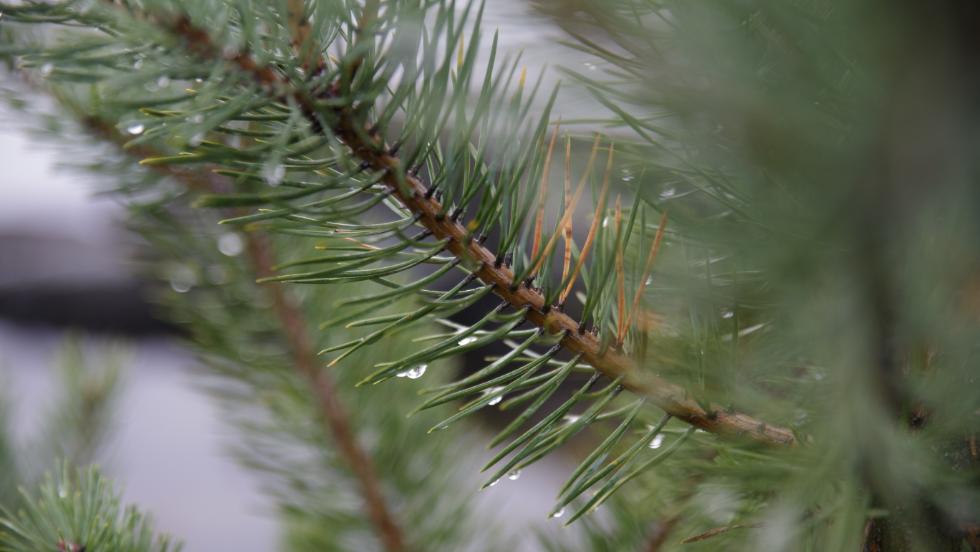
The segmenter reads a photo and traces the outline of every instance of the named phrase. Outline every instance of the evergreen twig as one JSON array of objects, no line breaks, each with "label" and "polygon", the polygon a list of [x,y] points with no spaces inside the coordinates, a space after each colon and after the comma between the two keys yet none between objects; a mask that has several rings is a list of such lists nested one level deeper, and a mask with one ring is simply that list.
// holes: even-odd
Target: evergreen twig
[{"label": "evergreen twig", "polygon": [[[749,415],[715,406],[704,407],[682,387],[657,376],[640,370],[632,358],[616,350],[603,349],[598,338],[582,330],[578,322],[546,303],[542,293],[515,280],[515,274],[506,266],[495,266],[496,254],[472,238],[464,225],[443,215],[443,207],[418,178],[404,171],[400,159],[391,153],[379,135],[367,133],[348,109],[342,108],[334,113],[332,133],[372,170],[381,174],[381,180],[402,205],[419,217],[418,221],[436,238],[449,240],[446,247],[453,255],[475,266],[473,272],[482,282],[494,286],[495,293],[517,309],[527,308],[527,321],[553,334],[565,333],[560,342],[565,349],[578,354],[598,371],[611,379],[619,379],[623,387],[652,399],[654,403],[671,415],[701,429],[722,435],[747,437],[758,442],[773,445],[793,445],[797,440],[790,429],[768,424]],[[225,59],[250,75],[264,90],[279,94],[283,101],[291,100],[298,104],[314,130],[320,134],[325,131],[312,98],[283,79],[269,66],[260,66],[246,52],[239,52]],[[223,57],[205,30],[195,27],[187,17],[177,17],[170,29],[185,40],[188,50],[206,59],[219,59]]]}]

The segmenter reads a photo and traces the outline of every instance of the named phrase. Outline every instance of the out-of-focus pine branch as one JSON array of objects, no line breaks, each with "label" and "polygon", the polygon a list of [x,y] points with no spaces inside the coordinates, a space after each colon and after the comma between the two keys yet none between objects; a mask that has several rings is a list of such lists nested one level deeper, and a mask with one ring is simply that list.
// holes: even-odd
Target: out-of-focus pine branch
[{"label": "out-of-focus pine branch", "polygon": [[61,552],[81,552],[97,550],[109,550],[121,552],[165,552],[179,550],[180,546],[166,536],[155,533],[149,519],[133,507],[124,507],[114,486],[101,476],[96,469],[78,470],[62,465],[54,476],[49,474],[36,490],[24,492],[22,506],[15,512],[8,512],[0,522],[0,550],[7,552],[34,552],[40,550],[49,550]]},{"label": "out-of-focus pine branch", "polygon": [[[0,477],[0,507],[12,508],[19,504],[20,497],[17,488],[22,485],[35,485],[45,472],[53,470],[59,461],[79,466],[96,461],[99,451],[110,438],[116,399],[120,391],[120,378],[123,353],[114,347],[94,347],[90,350],[83,350],[80,336],[67,337],[56,359],[52,360],[54,379],[51,394],[37,399],[45,410],[39,417],[41,422],[26,442],[15,442],[14,422],[9,415],[13,396],[0,396],[0,464],[3,468]],[[18,425],[27,421],[17,420]]]},{"label": "out-of-focus pine branch", "polygon": [[[83,351],[81,339],[75,335],[67,340],[57,361],[58,373],[58,390],[56,395],[50,398],[50,410],[39,433],[40,439],[34,444],[37,449],[35,458],[64,459],[77,466],[84,466],[95,460],[97,451],[111,435],[114,406],[120,391],[120,381],[124,352],[110,348],[88,352]],[[31,461],[30,466],[34,472],[33,477],[39,477],[42,471],[53,469],[52,463]]]}]

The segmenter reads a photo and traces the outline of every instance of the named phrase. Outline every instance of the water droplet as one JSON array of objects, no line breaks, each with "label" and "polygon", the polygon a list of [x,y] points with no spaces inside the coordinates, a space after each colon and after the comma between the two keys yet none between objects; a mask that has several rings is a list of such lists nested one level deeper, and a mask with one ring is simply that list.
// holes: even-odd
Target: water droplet
[{"label": "water droplet", "polygon": [[631,171],[628,169],[624,169],[621,171],[622,175],[621,179],[625,182],[629,182],[633,180],[635,178]]},{"label": "water droplet", "polygon": [[169,86],[170,82],[171,82],[169,77],[165,75],[160,77],[159,77],[156,82],[157,87],[160,88],[164,88],[168,86]]},{"label": "water droplet", "polygon": [[653,277],[651,276],[649,276],[646,280],[644,285],[647,286],[648,286],[652,285],[653,281]]},{"label": "water droplet", "polygon": [[44,63],[40,69],[40,73],[42,77],[47,77],[53,72],[54,68],[53,64],[49,63]]},{"label": "water droplet", "polygon": [[134,70],[139,70],[143,67],[145,62],[142,58],[137,58],[133,65]]},{"label": "water droplet", "polygon": [[283,165],[269,162],[263,168],[262,175],[265,181],[271,186],[278,186],[284,178],[285,174],[285,169]]},{"label": "water droplet", "polygon": [[551,518],[561,518],[564,514],[566,509],[562,508],[550,515]]},{"label": "water droplet", "polygon": [[68,493],[67,489],[64,485],[59,485],[58,488],[58,496],[63,499],[68,497]]},{"label": "water droplet", "polygon": [[178,293],[185,293],[189,291],[192,287],[189,283],[182,281],[174,279],[170,283],[173,290]]},{"label": "water droplet", "polygon": [[470,344],[477,341],[478,339],[477,337],[473,336],[468,336],[458,341],[458,345],[463,346]]},{"label": "water droplet", "polygon": [[724,319],[730,319],[734,317],[734,311],[731,309],[726,309],[722,311],[721,316]]},{"label": "water droplet", "polygon": [[499,404],[503,398],[502,392],[504,388],[502,387],[492,387],[483,391],[483,396],[493,396],[487,404],[491,406]]},{"label": "water droplet", "polygon": [[585,62],[584,65],[587,69],[591,70],[595,70],[596,69],[596,65],[593,63],[589,62]]},{"label": "water droplet", "polygon": [[198,133],[189,138],[188,144],[192,147],[199,146],[203,142],[204,138],[204,133]]},{"label": "water droplet", "polygon": [[573,424],[579,420],[581,416],[575,415],[566,415],[563,417],[563,421],[567,424]]},{"label": "water droplet", "polygon": [[127,132],[132,135],[137,135],[142,134],[145,129],[144,125],[139,123],[134,123],[129,125],[126,129]]},{"label": "water droplet", "polygon": [[485,488],[489,488],[494,486],[498,484],[500,480],[499,479],[495,479],[497,480],[494,480],[488,484],[487,484]]},{"label": "water droplet", "polygon": [[199,83],[197,84],[203,83],[203,78],[198,77],[200,78],[194,78],[195,83]]},{"label": "water droplet", "polygon": [[512,481],[514,481],[518,480],[521,474],[521,470],[515,470],[507,475],[508,479]]},{"label": "water droplet", "polygon": [[395,375],[398,377],[402,377],[410,379],[417,379],[423,376],[427,369],[427,364],[419,364],[407,370],[400,372]]},{"label": "water droplet", "polygon": [[197,282],[196,275],[192,269],[186,266],[182,266],[172,271],[169,281],[171,288],[178,293],[187,293]]},{"label": "water droplet", "polygon": [[673,187],[667,187],[661,192],[660,197],[662,199],[668,199],[674,197],[676,194],[676,189]]},{"label": "water droplet", "polygon": [[221,253],[227,256],[231,257],[239,255],[244,250],[244,244],[242,239],[237,233],[229,232],[221,235],[218,239],[218,248]]},{"label": "water droplet", "polygon": [[665,437],[661,434],[657,434],[651,441],[648,446],[651,449],[659,449],[662,445]]},{"label": "water droplet", "polygon": [[203,115],[199,113],[193,115],[189,118],[189,122],[196,124],[203,122]]},{"label": "water droplet", "polygon": [[608,217],[604,217],[602,223],[602,227],[604,228],[608,227],[610,220],[611,219],[607,216]]}]

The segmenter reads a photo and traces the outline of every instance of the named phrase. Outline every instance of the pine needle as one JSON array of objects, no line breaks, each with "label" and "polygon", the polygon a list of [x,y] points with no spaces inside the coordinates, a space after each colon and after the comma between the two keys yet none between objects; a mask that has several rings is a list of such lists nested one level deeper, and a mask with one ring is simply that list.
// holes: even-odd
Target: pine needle
[{"label": "pine needle", "polygon": [[532,245],[531,258],[537,258],[541,243],[543,227],[551,161],[560,126],[560,121],[554,128],[545,157],[544,165],[541,178],[539,185],[539,189],[537,210],[534,228],[534,237]]},{"label": "pine needle", "polygon": [[654,240],[644,266],[644,269],[637,289],[634,295],[632,304],[624,327],[628,329],[634,314],[637,310],[644,291],[651,274],[654,263],[657,257],[665,230],[666,224],[668,219],[666,210],[662,215]]},{"label": "pine needle", "polygon": [[551,236],[543,251],[537,256],[532,255],[532,259],[536,259],[532,268],[529,272],[529,276],[535,275],[543,264],[545,259],[549,256],[555,245],[558,237],[561,233],[559,229],[567,225],[575,210],[575,207],[580,198],[588,180],[588,175],[591,173],[598,150],[601,136],[597,134],[594,141],[591,154],[584,173],[578,184],[577,188],[570,201],[568,208],[557,226],[556,230]]},{"label": "pine needle", "polygon": [[[563,179],[564,203],[566,213],[571,208],[571,171],[570,167],[571,155],[571,139],[567,137],[565,151]],[[565,281],[570,269],[572,252],[573,228],[574,216],[568,220],[564,228],[564,233],[565,243],[562,274],[560,281]]]},{"label": "pine needle", "polygon": [[574,285],[585,261],[597,234],[605,207],[610,183],[610,178],[614,155],[614,146],[610,144],[606,167],[603,178],[603,183],[593,216],[592,222],[585,242],[574,267],[571,273],[571,278],[566,285],[559,297],[559,305],[564,304]]},{"label": "pine needle", "polygon": [[[626,245],[624,238],[623,242],[618,244],[616,250],[615,265],[617,284],[617,331],[616,336],[617,346],[621,346],[624,338],[626,317],[625,284],[625,273],[624,250]],[[617,195],[615,204],[614,217],[617,242],[622,234],[622,215],[621,196]]]}]

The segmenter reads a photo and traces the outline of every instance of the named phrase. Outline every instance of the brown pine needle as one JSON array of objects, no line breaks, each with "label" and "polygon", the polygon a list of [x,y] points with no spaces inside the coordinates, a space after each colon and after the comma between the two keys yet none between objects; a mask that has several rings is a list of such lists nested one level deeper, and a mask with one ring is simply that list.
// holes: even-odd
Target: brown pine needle
[{"label": "brown pine needle", "polygon": [[760,527],[760,524],[733,524],[733,525],[715,528],[697,535],[685,538],[681,542],[681,544],[686,544],[703,541],[713,537],[733,530],[742,529],[752,529]]},{"label": "brown pine needle", "polygon": [[[341,240],[348,241],[357,245],[364,249],[375,250],[380,250],[380,248],[376,246],[362,242],[354,238],[350,237],[342,237]],[[329,245],[325,244],[321,244],[314,246],[314,249],[321,250],[325,250],[329,249]]]},{"label": "brown pine needle", "polygon": [[[573,226],[574,216],[568,220],[564,228],[564,233],[565,243],[562,275],[560,281],[565,281],[570,269],[572,252]],[[570,172],[571,150],[571,138],[566,139],[566,147],[564,163],[564,176],[563,183],[565,203],[564,201],[566,213],[571,205],[571,176]]]},{"label": "brown pine needle", "polygon": [[556,143],[560,126],[560,121],[555,127],[550,140],[545,159],[541,180],[539,184],[538,204],[534,230],[534,238],[532,246],[531,259],[536,258],[540,247],[542,235],[548,184],[552,154]]},{"label": "brown pine needle", "polygon": [[606,167],[603,178],[603,183],[593,216],[592,222],[585,242],[574,267],[571,274],[571,278],[566,285],[559,297],[559,305],[564,304],[576,281],[579,273],[591,248],[597,233],[605,207],[610,181],[611,170],[614,156],[614,148],[612,144],[610,146]]},{"label": "brown pine needle", "polygon": [[344,237],[343,240],[349,241],[365,249],[374,250],[380,250],[380,248],[376,246],[362,242],[354,238],[348,237]]},{"label": "brown pine needle", "polygon": [[[625,334],[626,309],[625,290],[625,265],[624,260],[625,238],[623,242],[618,244],[615,259],[615,266],[617,282],[617,307],[618,311],[617,324],[617,345],[621,347]],[[615,223],[617,240],[620,238],[622,230],[622,217],[621,196],[617,195],[615,206],[615,213],[614,217]]]},{"label": "brown pine needle", "polygon": [[459,42],[457,50],[456,61],[456,66],[457,74],[459,74],[462,68],[464,61],[464,45],[465,41],[461,35]]},{"label": "brown pine needle", "polygon": [[626,321],[626,328],[628,329],[634,314],[637,310],[655,261],[659,251],[664,234],[666,225],[668,219],[666,210],[662,215],[651,249],[646,260],[640,282],[634,295],[632,305]]},{"label": "brown pine needle", "polygon": [[572,217],[573,213],[588,180],[588,175],[591,173],[598,150],[601,136],[597,134],[595,138],[589,160],[583,174],[564,214],[558,224],[555,231],[550,237],[540,255],[532,255],[532,259],[536,259],[532,268],[529,272],[529,277],[533,277],[539,271],[545,260],[553,250],[557,242],[557,238],[561,235],[560,229],[564,227]]}]

